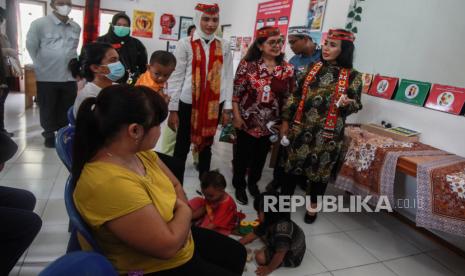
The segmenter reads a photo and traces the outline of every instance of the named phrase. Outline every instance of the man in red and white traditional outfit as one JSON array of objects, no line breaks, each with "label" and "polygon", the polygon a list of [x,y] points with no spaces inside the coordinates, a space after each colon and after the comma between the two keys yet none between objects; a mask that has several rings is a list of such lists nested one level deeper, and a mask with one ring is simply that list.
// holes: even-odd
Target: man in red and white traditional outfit
[{"label": "man in red and white traditional outfit", "polygon": [[[199,176],[210,170],[211,154],[211,147],[220,117],[224,125],[230,120],[232,105],[233,77],[233,68],[232,57],[229,47],[229,43],[214,35],[219,25],[219,8],[217,4],[198,4],[195,8],[195,15],[194,22],[197,28],[192,37],[187,37],[180,40],[175,53],[177,61],[176,68],[168,82],[168,92],[171,98],[169,105],[170,114],[168,120],[168,125],[172,130],[177,132],[174,156],[185,163],[192,142],[195,151],[199,153]],[[184,179],[179,179],[182,183]]]}]

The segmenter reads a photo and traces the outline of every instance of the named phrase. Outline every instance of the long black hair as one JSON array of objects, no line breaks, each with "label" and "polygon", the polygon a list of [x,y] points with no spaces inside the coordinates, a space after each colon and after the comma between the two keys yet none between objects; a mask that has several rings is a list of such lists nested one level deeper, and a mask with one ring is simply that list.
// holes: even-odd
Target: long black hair
[{"label": "long black hair", "polygon": [[[338,65],[344,68],[349,68],[349,69],[353,68],[353,62],[355,47],[353,42],[344,40],[341,40],[341,52],[337,59],[336,58],[337,65]],[[346,30],[342,29],[337,29],[334,31],[343,31],[347,32]],[[323,58],[321,55],[321,59],[323,62]]]},{"label": "long black hair", "polygon": [[72,174],[76,183],[85,164],[94,157],[98,150],[112,141],[115,137],[122,127],[135,123],[143,126],[145,133],[151,128],[159,125],[166,119],[168,112],[167,105],[164,99],[150,88],[143,86],[115,85],[103,89],[96,98],[92,97],[85,100],[80,107],[77,116],[75,138],[73,149]]},{"label": "long black hair", "polygon": [[82,49],[79,58],[75,58],[70,60],[68,67],[71,73],[74,78],[78,77],[85,78],[88,82],[92,82],[95,78],[94,73],[91,69],[91,65],[101,65],[104,58],[109,49],[114,49],[109,43],[94,42],[85,45]]},{"label": "long black hair", "polygon": [[275,205],[276,211],[274,213],[273,208],[269,208],[265,212],[265,199],[276,198],[275,202],[279,202],[279,194],[271,192],[266,192],[261,194],[255,198],[253,203],[254,209],[258,212],[264,212],[264,222],[262,222],[263,226],[266,227],[273,225],[283,220],[290,221],[290,212],[283,212],[279,210],[279,204]]},{"label": "long black hair", "polygon": [[[253,43],[249,48],[244,58],[245,61],[250,62],[259,60],[262,56],[262,52],[259,48],[259,45],[260,46],[266,42],[268,38],[262,37],[260,38],[256,38]],[[281,53],[280,55],[275,58],[275,60],[277,64],[281,64],[284,60],[284,53]],[[268,29],[272,29],[275,27],[266,26],[268,27],[263,27],[258,30],[259,31]]]}]

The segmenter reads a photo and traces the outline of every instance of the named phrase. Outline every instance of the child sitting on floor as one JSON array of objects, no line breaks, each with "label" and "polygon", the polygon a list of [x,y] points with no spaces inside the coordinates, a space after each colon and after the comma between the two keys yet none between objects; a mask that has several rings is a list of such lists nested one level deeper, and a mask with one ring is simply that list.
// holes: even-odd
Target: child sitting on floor
[{"label": "child sitting on floor", "polygon": [[279,208],[278,204],[274,205],[276,209],[270,208],[265,212],[265,200],[268,202],[279,202],[277,193],[263,193],[254,199],[254,207],[257,212],[260,224],[253,232],[240,239],[239,242],[245,245],[260,237],[264,241],[266,246],[262,249],[257,251],[255,257],[257,263],[259,267],[256,272],[259,276],[267,275],[281,266],[286,267],[296,267],[300,265],[303,259],[306,250],[305,237],[304,233],[300,227],[290,219],[290,214],[287,212],[279,212]]},{"label": "child sitting on floor", "polygon": [[151,55],[149,63],[151,63],[147,65],[147,71],[139,77],[135,85],[143,85],[148,87],[158,93],[165,98],[166,102],[170,101],[169,100],[169,96],[164,93],[165,86],[167,81],[175,69],[176,65],[176,59],[174,55],[167,51],[158,50],[160,51],[156,51]]},{"label": "child sitting on floor", "polygon": [[189,204],[193,212],[192,217],[194,222],[197,226],[213,230],[225,235],[230,235],[232,231],[236,228],[241,219],[245,218],[245,215],[237,211],[237,207],[235,201],[229,194],[225,192],[226,181],[223,175],[217,171],[209,171],[211,172],[204,173],[201,180],[201,188],[204,198],[200,197],[196,197],[190,200]]}]

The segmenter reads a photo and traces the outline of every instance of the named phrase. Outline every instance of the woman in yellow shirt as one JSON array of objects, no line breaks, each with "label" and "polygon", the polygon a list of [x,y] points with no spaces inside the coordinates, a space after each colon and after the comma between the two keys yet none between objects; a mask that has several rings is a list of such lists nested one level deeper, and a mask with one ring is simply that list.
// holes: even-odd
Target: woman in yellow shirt
[{"label": "woman in yellow shirt", "polygon": [[160,135],[160,123],[167,117],[167,107],[163,98],[149,88],[141,86],[114,85],[103,89],[96,98],[88,98],[82,104],[77,117],[72,173],[76,182],[74,198],[78,210],[91,229],[103,252],[113,264],[120,274],[137,273],[156,275],[241,275],[245,264],[246,254],[244,247],[234,240],[205,229],[191,228],[191,211],[187,204],[187,199],[180,183],[152,150]]}]

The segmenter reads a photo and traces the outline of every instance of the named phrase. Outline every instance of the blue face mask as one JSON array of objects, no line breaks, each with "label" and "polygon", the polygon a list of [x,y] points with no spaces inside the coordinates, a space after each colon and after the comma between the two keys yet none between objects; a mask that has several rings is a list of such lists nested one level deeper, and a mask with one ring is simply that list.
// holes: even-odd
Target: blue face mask
[{"label": "blue face mask", "polygon": [[125,74],[125,68],[123,64],[119,61],[118,62],[112,63],[105,65],[109,68],[110,72],[110,73],[106,75],[107,78],[115,82],[116,81],[122,78]]},{"label": "blue face mask", "polygon": [[130,27],[122,26],[113,26],[113,30],[116,36],[120,37],[124,37],[128,35],[129,35],[130,31]]}]

